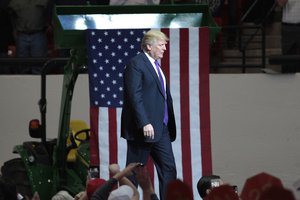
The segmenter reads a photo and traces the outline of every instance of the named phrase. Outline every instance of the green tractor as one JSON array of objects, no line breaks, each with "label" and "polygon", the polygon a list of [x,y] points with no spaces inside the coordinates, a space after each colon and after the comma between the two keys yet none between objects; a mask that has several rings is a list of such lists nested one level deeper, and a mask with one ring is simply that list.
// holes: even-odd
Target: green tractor
[{"label": "green tractor", "polygon": [[[14,153],[18,154],[20,158],[16,158],[5,162],[1,169],[3,179],[13,180],[16,184],[18,192],[25,197],[32,197],[34,192],[38,192],[41,200],[48,200],[60,190],[65,190],[74,195],[81,191],[85,190],[85,184],[89,163],[89,138],[90,130],[84,122],[77,120],[70,120],[71,103],[74,87],[78,74],[85,70],[84,65],[85,61],[78,58],[86,58],[83,56],[78,56],[77,52],[72,51],[70,59],[52,59],[45,63],[41,75],[41,98],[39,102],[39,106],[41,114],[41,121],[35,118],[29,122],[29,133],[32,138],[39,138],[41,141],[27,141],[20,145],[16,145],[13,150]],[[62,96],[61,101],[61,109],[59,125],[59,131],[58,138],[46,140],[46,75],[51,68],[57,65],[65,65]]]}]

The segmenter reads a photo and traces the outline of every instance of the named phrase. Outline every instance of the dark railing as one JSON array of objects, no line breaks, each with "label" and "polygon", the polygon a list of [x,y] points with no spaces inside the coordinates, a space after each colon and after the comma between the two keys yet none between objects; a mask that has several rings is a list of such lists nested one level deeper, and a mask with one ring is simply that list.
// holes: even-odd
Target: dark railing
[{"label": "dark railing", "polygon": [[[240,29],[239,32],[242,32],[242,30],[254,30],[254,32],[250,35],[248,37],[243,34],[239,34],[239,51],[242,52],[242,72],[245,73],[246,71],[247,64],[246,63],[247,53],[247,49],[249,49],[249,46],[251,42],[253,42],[255,37],[259,37],[262,39],[259,41],[255,41],[257,42],[255,43],[260,42],[261,46],[260,45],[261,51],[261,55],[259,56],[261,60],[261,63],[256,67],[265,68],[266,43],[266,40],[265,29],[264,25],[254,25],[252,26],[240,26],[239,29]],[[257,65],[249,65],[249,67],[254,66],[254,67]]]},{"label": "dark railing", "polygon": [[63,74],[64,72],[64,66],[68,58],[62,57],[52,57],[50,58],[0,58],[0,68],[1,74],[6,74],[10,75],[17,74],[31,74],[33,73],[29,72],[24,73],[22,69],[23,67],[26,68],[34,67],[38,68],[40,72],[38,73],[34,73],[39,76],[46,64],[48,67],[46,68],[52,69],[47,73],[50,74]]},{"label": "dark railing", "polygon": [[274,65],[289,64],[300,64],[300,55],[273,55],[269,57],[269,63]]},{"label": "dark railing", "polygon": [[[265,68],[266,42],[264,26],[260,25],[240,25],[238,26],[223,26],[221,32],[219,40],[212,49],[211,60],[211,67],[213,72],[218,72],[218,69],[223,68],[241,68],[243,74],[245,73],[247,68]],[[236,34],[234,41],[228,42],[228,38],[233,36],[229,36],[230,32],[235,32]],[[261,62],[257,62],[258,58]],[[255,58],[256,62],[253,62]]]},{"label": "dark railing", "polygon": [[[276,6],[276,2],[273,4],[265,15],[259,22],[253,23],[249,23],[245,26],[245,20],[256,5],[260,1],[255,0],[245,13],[241,18],[238,25],[234,26],[223,26],[219,36],[220,37],[216,45],[216,50],[212,49],[212,53],[211,58],[212,58],[211,67],[213,72],[217,72],[219,68],[241,68],[243,74],[245,73],[247,68],[266,68],[266,34],[265,30],[266,22],[272,12]],[[226,58],[223,54],[225,49],[229,49],[233,51],[236,55],[229,57],[230,61],[235,57],[235,61],[227,62],[223,62]],[[226,40],[231,37],[231,33],[235,34],[236,40],[234,40],[233,48],[226,45]],[[261,62],[250,62],[253,58],[257,60],[258,58]],[[260,54],[253,54],[253,52],[259,52],[260,49]],[[217,52],[217,54],[213,54]],[[252,52],[252,54],[249,53]]]}]

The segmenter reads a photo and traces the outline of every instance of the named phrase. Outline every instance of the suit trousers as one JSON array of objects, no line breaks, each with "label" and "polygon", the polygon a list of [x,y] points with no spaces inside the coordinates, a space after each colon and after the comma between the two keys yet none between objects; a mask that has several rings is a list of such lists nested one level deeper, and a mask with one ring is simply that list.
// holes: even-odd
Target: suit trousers
[{"label": "suit trousers", "polygon": [[[146,165],[150,155],[151,156],[158,174],[159,184],[160,199],[164,199],[164,193],[166,189],[167,185],[171,180],[176,180],[177,176],[176,166],[169,134],[167,126],[164,126],[162,136],[158,142],[150,143],[131,141],[127,140],[127,158],[126,165],[134,162],[138,162],[142,163]],[[138,184],[134,176],[128,177],[137,187]]]}]

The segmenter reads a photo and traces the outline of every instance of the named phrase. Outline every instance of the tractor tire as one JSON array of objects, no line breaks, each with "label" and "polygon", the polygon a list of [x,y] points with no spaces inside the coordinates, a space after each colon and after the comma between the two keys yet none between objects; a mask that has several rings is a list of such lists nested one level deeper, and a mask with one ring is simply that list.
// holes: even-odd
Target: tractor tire
[{"label": "tractor tire", "polygon": [[4,164],[1,168],[2,177],[7,180],[13,181],[16,185],[17,191],[19,193],[24,197],[28,196],[31,200],[32,194],[32,192],[30,183],[25,166],[21,158],[16,158],[6,161]]}]

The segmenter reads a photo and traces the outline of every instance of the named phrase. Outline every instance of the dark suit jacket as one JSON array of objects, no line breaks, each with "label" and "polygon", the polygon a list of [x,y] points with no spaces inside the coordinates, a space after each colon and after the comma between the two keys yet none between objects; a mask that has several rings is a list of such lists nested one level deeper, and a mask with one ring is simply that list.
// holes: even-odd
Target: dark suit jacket
[{"label": "dark suit jacket", "polygon": [[[125,69],[124,76],[124,101],[121,119],[121,136],[128,140],[134,141],[155,142],[159,140],[162,133],[163,127],[164,105],[164,94],[157,74],[145,53],[141,53],[131,59]],[[176,127],[172,99],[169,88],[167,83],[166,91],[167,95],[168,113],[169,118],[168,127],[171,141],[176,140]],[[152,124],[155,135],[154,139],[150,139],[143,136],[143,127],[148,124]]]}]

